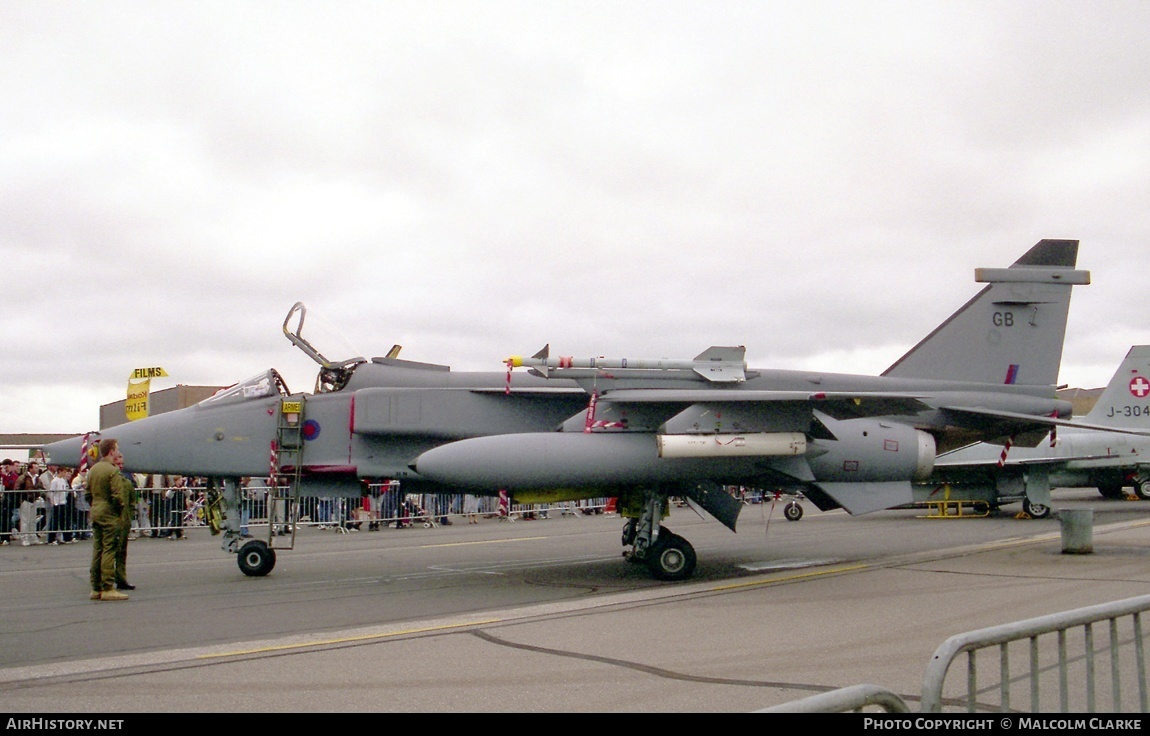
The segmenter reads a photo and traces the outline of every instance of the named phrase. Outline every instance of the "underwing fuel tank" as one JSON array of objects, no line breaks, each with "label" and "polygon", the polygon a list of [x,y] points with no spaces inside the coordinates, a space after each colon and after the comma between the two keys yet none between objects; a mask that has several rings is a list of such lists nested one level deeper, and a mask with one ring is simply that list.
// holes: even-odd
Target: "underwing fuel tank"
[{"label": "underwing fuel tank", "polygon": [[421,454],[411,465],[421,477],[453,486],[491,491],[495,489],[518,490],[596,488],[608,490],[626,486],[650,486],[692,483],[710,479],[723,482],[752,478],[789,467],[789,462],[809,463],[807,480],[848,481],[907,481],[928,471],[935,455],[931,436],[900,424],[879,435],[874,420],[852,423],[857,433],[844,433],[845,442],[808,442],[802,433],[751,433],[744,435],[659,435],[648,433],[527,433],[474,438],[445,444]]},{"label": "underwing fuel tank", "polygon": [[805,454],[807,447],[805,435],[800,432],[778,433],[715,434],[711,435],[666,434],[656,435],[660,458],[690,457],[695,458],[718,457],[742,457],[793,456]]},{"label": "underwing fuel tank", "polygon": [[691,457],[659,458],[656,435],[647,433],[557,433],[552,432],[479,437],[446,444],[422,453],[411,465],[421,477],[457,486],[476,489],[497,489],[600,488],[681,482],[689,478],[752,472],[761,458],[747,457],[695,458]]}]

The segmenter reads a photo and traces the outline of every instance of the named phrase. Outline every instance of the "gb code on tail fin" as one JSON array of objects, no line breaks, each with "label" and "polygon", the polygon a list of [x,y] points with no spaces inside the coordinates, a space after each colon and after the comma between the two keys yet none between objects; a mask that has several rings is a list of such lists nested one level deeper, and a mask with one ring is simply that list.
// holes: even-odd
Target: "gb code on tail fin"
[{"label": "gb code on tail fin", "polygon": [[1075,269],[1079,240],[1043,239],[1008,268],[980,268],[975,271],[976,281],[988,285],[882,374],[890,377],[943,379],[986,383],[1052,386],[1057,383],[1072,286],[1090,284],[1090,272]]}]

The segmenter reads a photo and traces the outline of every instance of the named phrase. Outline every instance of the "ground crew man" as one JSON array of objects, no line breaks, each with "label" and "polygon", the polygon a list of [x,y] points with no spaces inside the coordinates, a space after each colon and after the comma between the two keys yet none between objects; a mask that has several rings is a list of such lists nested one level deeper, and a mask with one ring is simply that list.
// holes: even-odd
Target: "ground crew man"
[{"label": "ground crew man", "polygon": [[134,590],[136,586],[129,583],[126,577],[126,567],[127,551],[132,525],[133,514],[140,499],[139,492],[130,475],[123,472],[123,456],[119,453],[115,463],[120,472],[121,478],[127,483],[128,489],[121,517],[117,541],[115,572],[115,584],[116,590]]},{"label": "ground crew man", "polygon": [[91,522],[93,533],[93,554],[91,568],[92,600],[111,601],[128,600],[127,595],[115,589],[116,564],[120,535],[124,517],[130,515],[132,488],[116,464],[123,461],[116,439],[105,439],[100,442],[99,449],[102,458],[90,470],[88,476],[88,491],[91,507]]}]

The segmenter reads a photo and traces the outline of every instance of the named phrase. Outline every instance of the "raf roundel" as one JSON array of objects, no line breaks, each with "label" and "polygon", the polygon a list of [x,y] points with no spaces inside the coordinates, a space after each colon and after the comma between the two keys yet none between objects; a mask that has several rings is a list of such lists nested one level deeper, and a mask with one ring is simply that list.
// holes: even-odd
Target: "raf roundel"
[{"label": "raf roundel", "polygon": [[1150,380],[1139,375],[1134,377],[1129,384],[1129,389],[1131,394],[1138,398],[1144,398],[1150,395]]},{"label": "raf roundel", "polygon": [[321,428],[319,423],[314,420],[306,420],[302,429],[303,438],[310,441],[316,439],[320,434]]}]

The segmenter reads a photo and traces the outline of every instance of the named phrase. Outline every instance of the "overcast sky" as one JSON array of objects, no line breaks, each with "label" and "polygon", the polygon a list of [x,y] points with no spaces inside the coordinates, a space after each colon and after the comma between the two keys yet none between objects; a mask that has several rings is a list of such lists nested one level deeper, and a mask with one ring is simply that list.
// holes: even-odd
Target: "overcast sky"
[{"label": "overcast sky", "polygon": [[553,354],[689,358],[713,344],[745,344],[751,366],[879,374],[977,291],[975,267],[1006,267],[1042,237],[1080,239],[1079,264],[1095,282],[1074,292],[1060,381],[1075,386],[1102,386],[1131,345],[1150,342],[1150,43],[1150,2],[767,2],[465,2],[149,2],[0,0],[0,432],[79,432],[98,427],[98,406],[123,398],[131,369],[159,364],[171,374],[152,385],[229,384],[275,366],[294,390],[311,390],[316,367],[284,338],[280,325],[296,300],[309,305],[306,334],[328,358],[381,355],[400,342],[404,357],[471,370],[501,370],[501,358],[552,344]]}]

